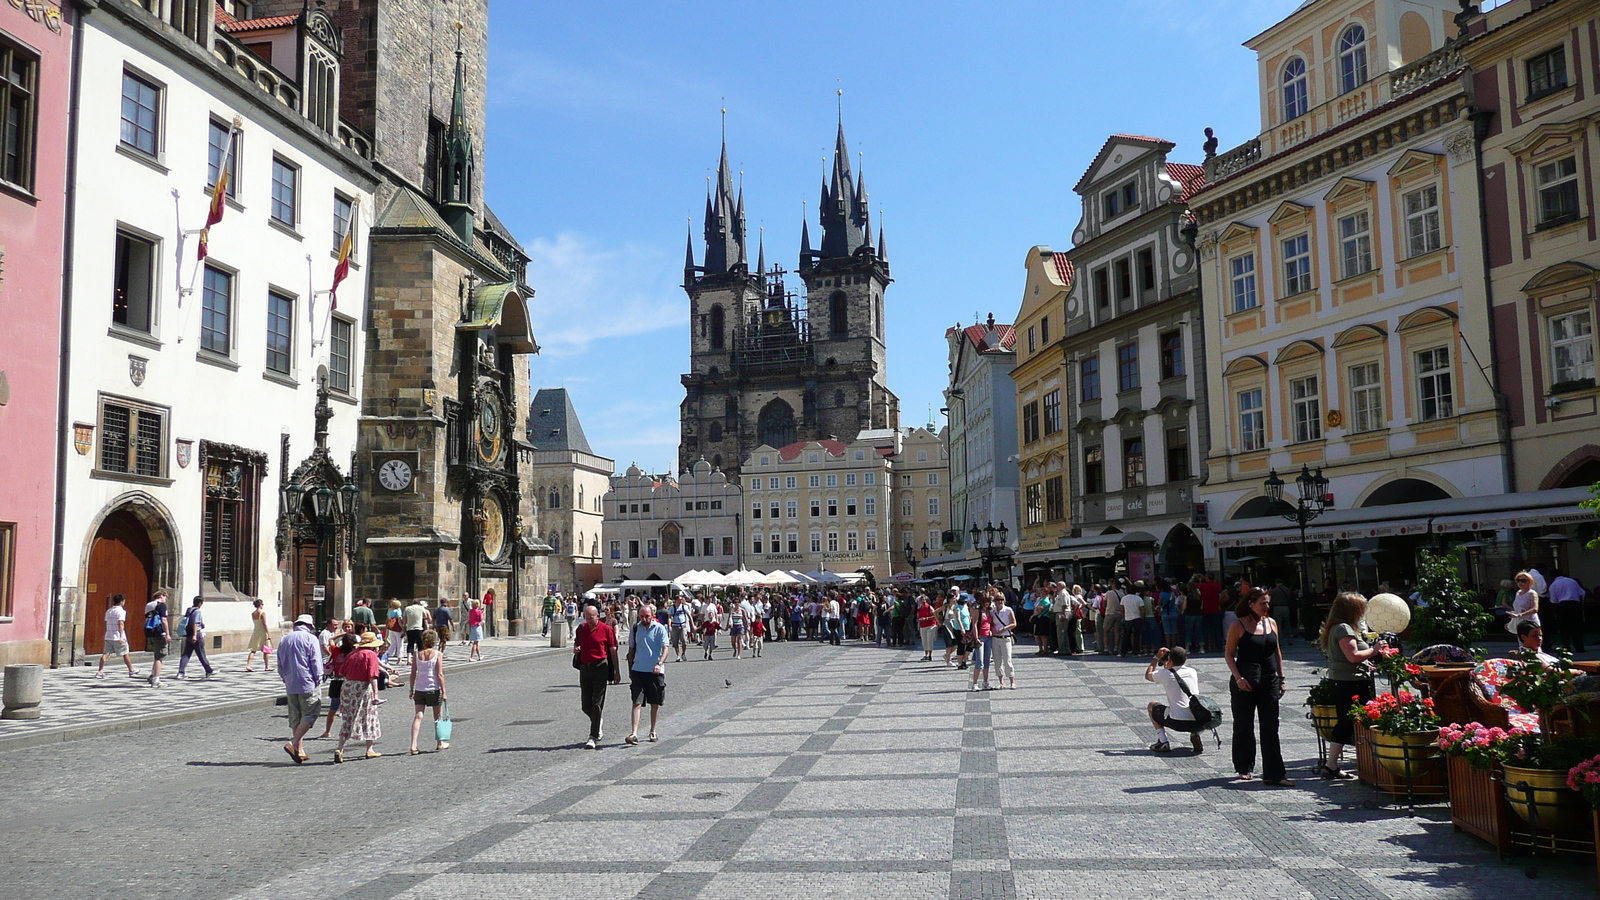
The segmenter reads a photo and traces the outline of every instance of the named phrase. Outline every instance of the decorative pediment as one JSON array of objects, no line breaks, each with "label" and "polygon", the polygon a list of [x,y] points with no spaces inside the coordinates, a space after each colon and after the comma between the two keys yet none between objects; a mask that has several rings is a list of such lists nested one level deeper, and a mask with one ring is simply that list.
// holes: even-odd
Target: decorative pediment
[{"label": "decorative pediment", "polygon": [[1189,399],[1171,396],[1165,396],[1153,406],[1153,412],[1165,417],[1175,417],[1185,412],[1193,405],[1193,401]]},{"label": "decorative pediment", "polygon": [[1104,423],[1096,417],[1086,416],[1079,419],[1074,425],[1074,429],[1081,434],[1089,434],[1099,429]]},{"label": "decorative pediment", "polygon": [[344,46],[343,33],[326,11],[320,8],[308,6],[303,15],[302,22],[306,31],[336,55],[342,57]]},{"label": "decorative pediment", "polygon": [[1459,317],[1453,310],[1439,306],[1427,306],[1402,317],[1397,328],[1397,332],[1404,332],[1442,323],[1455,322]]},{"label": "decorative pediment", "polygon": [[1507,147],[1511,153],[1518,156],[1538,156],[1575,144],[1580,140],[1585,128],[1585,120],[1580,119],[1563,123],[1551,123],[1542,125],[1534,129],[1521,140]]},{"label": "decorative pediment", "polygon": [[1445,156],[1413,149],[1404,153],[1388,171],[1390,177],[1399,180],[1418,175],[1436,173],[1442,166]]},{"label": "decorative pediment", "polygon": [[1128,407],[1121,407],[1112,418],[1112,421],[1120,426],[1127,426],[1141,421],[1147,413],[1145,410]]},{"label": "decorative pediment", "polygon": [[1334,205],[1352,200],[1369,198],[1374,186],[1373,182],[1346,176],[1340,178],[1328,192],[1324,194],[1323,200],[1330,205]]},{"label": "decorative pediment", "polygon": [[1574,261],[1566,261],[1546,268],[1538,273],[1522,287],[1522,293],[1533,294],[1546,293],[1559,288],[1582,288],[1593,284],[1600,276],[1600,270],[1586,264]]},{"label": "decorative pediment", "polygon": [[1224,376],[1230,376],[1266,370],[1268,366],[1266,359],[1258,355],[1246,355],[1237,358],[1226,365],[1223,371]]},{"label": "decorative pediment", "polygon": [[1319,343],[1309,340],[1296,340],[1284,347],[1276,356],[1274,363],[1281,366],[1287,363],[1305,359],[1318,358],[1324,355],[1325,350]]},{"label": "decorative pediment", "polygon": [[1061,471],[1064,464],[1064,456],[1058,451],[1052,451],[1045,457],[1045,471],[1047,474]]},{"label": "decorative pediment", "polygon": [[1369,324],[1361,324],[1350,327],[1338,334],[1332,343],[1333,348],[1338,349],[1374,340],[1381,341],[1385,339],[1387,335],[1386,331],[1380,326]]},{"label": "decorative pediment", "polygon": [[1275,226],[1279,226],[1287,224],[1298,224],[1310,221],[1313,213],[1313,207],[1291,201],[1287,201],[1280,204],[1269,219],[1269,223]]},{"label": "decorative pediment", "polygon": [[1219,236],[1219,243],[1225,247],[1235,244],[1249,243],[1254,244],[1260,229],[1237,222],[1229,225]]}]

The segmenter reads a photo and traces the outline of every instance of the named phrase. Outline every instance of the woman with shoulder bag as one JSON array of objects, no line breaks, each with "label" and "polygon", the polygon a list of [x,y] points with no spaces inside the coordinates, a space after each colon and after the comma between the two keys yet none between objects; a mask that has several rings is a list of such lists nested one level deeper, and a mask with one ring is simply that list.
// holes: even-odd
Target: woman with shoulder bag
[{"label": "woman with shoulder bag", "polygon": [[1226,658],[1232,676],[1230,691],[1234,725],[1232,745],[1233,765],[1241,780],[1252,779],[1256,753],[1255,725],[1259,719],[1263,782],[1272,786],[1293,787],[1287,776],[1279,739],[1279,702],[1285,691],[1282,656],[1277,625],[1270,615],[1270,597],[1265,591],[1250,588],[1237,608],[1237,617],[1227,632]]},{"label": "woman with shoulder bag", "polygon": [[374,632],[368,632],[357,639],[355,635],[347,635],[340,639],[346,651],[338,669],[345,681],[341,692],[340,711],[342,725],[337,747],[334,752],[334,763],[343,763],[343,747],[352,738],[366,743],[366,758],[376,758],[382,755],[374,747],[375,741],[381,737],[381,727],[377,710],[377,681],[383,668],[375,651],[384,645]]},{"label": "woman with shoulder bag", "polygon": [[1016,690],[1015,668],[1013,660],[1013,652],[1016,634],[1019,624],[1015,611],[1008,606],[1005,596],[1001,593],[996,596],[990,615],[992,638],[993,663],[999,688],[1005,689],[1009,678],[1009,689]]},{"label": "woman with shoulder bag", "polygon": [[1357,703],[1365,703],[1373,698],[1373,689],[1370,660],[1384,648],[1383,641],[1371,646],[1361,639],[1357,629],[1366,611],[1367,599],[1359,593],[1345,592],[1337,595],[1319,634],[1319,643],[1328,663],[1326,680],[1335,687],[1336,722],[1328,738],[1327,758],[1321,762],[1321,777],[1325,780],[1349,778],[1348,774],[1340,771],[1340,761],[1344,748],[1353,738],[1354,724],[1350,717],[1350,709]]}]

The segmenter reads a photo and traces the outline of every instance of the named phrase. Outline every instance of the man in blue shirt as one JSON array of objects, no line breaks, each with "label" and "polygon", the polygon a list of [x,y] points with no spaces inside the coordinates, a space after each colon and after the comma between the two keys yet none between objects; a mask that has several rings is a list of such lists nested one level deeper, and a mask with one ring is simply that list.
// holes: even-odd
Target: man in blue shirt
[{"label": "man in blue shirt", "polygon": [[293,630],[280,641],[278,651],[278,670],[287,694],[288,718],[292,728],[292,740],[283,748],[298,765],[310,758],[303,750],[302,741],[319,716],[321,707],[318,689],[324,674],[321,646],[314,632],[315,626],[311,615],[301,615],[296,619]]},{"label": "man in blue shirt", "polygon": [[638,744],[637,731],[643,704],[650,704],[650,727],[648,741],[657,742],[656,725],[660,706],[664,703],[665,681],[663,664],[668,640],[667,629],[655,619],[655,606],[647,604],[639,610],[639,620],[630,632],[630,678],[632,702],[632,727],[626,739],[628,745]]}]

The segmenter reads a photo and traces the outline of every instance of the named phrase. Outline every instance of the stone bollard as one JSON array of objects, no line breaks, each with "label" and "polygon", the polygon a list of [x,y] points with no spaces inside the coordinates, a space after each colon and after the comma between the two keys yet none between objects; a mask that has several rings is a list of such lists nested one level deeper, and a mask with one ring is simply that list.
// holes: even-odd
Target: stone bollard
[{"label": "stone bollard", "polygon": [[0,713],[0,718],[18,720],[39,719],[42,700],[43,674],[44,666],[37,664],[6,665],[4,669],[3,709]]},{"label": "stone bollard", "polygon": [[550,636],[550,647],[559,648],[567,646],[567,637],[568,622],[562,617],[558,616],[551,622]]}]

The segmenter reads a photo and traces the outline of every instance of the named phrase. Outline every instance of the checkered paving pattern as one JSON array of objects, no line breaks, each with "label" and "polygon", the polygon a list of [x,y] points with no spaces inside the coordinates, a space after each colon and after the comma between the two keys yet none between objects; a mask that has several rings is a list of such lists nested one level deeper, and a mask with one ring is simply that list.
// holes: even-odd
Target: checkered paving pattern
[{"label": "checkered paving pattern", "polygon": [[[245,672],[245,653],[214,654],[209,657],[216,675],[207,680],[197,658],[190,660],[187,679],[177,679],[179,658],[175,655],[164,661],[162,687],[153,689],[145,680],[150,670],[149,654],[135,654],[136,677],[130,677],[120,658],[107,661],[103,678],[95,678],[99,656],[89,657],[89,664],[44,671],[42,716],[34,720],[0,720],[0,749],[161,725],[208,715],[220,715],[270,703],[285,694],[278,674],[264,671],[260,657],[255,660],[255,672]],[[480,644],[484,663],[501,662],[550,651],[548,637],[486,639]],[[446,656],[452,672],[481,664],[465,662],[468,648],[452,644]],[[397,667],[403,676],[407,670],[404,665]]]},{"label": "checkered paving pattern", "polygon": [[[405,827],[350,856],[285,877],[245,895],[260,900],[421,900],[440,896],[677,898],[964,900],[970,898],[1121,898],[1148,896],[1318,900],[1496,897],[1530,889],[1522,865],[1502,865],[1488,848],[1452,831],[1443,806],[1422,807],[1414,818],[1358,784],[1314,781],[1315,738],[1295,703],[1314,678],[1307,662],[1292,662],[1282,735],[1296,789],[1233,781],[1225,727],[1223,747],[1156,755],[1144,749],[1153,737],[1142,706],[1158,695],[1132,660],[1019,658],[1020,691],[967,692],[965,673],[890,650],[820,648],[708,703],[666,715],[660,744],[579,754],[555,772],[508,784],[492,799]],[[1594,896],[1593,866],[1544,862],[1537,888],[1541,900]],[[1226,667],[1215,657],[1196,660],[1205,692],[1224,690]]]}]

